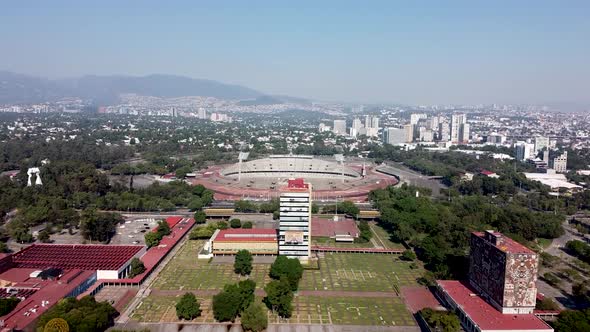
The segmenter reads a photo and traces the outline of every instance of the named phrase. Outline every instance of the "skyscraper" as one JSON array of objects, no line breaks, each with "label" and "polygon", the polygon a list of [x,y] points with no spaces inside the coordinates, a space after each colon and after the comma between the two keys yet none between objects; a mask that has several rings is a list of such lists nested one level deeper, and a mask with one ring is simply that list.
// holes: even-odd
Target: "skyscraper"
[{"label": "skyscraper", "polygon": [[334,124],[333,129],[334,134],[339,135],[346,135],[346,120],[334,120]]},{"label": "skyscraper", "polygon": [[523,142],[518,142],[515,144],[516,154],[516,159],[520,161],[523,161],[534,158],[534,144]]},{"label": "skyscraper", "polygon": [[463,141],[461,140],[464,136],[465,135],[461,135],[461,131],[464,129],[463,125],[466,124],[466,115],[462,113],[458,114],[453,114],[451,118],[450,135],[451,142],[455,143],[459,143]]},{"label": "skyscraper", "polygon": [[410,124],[406,124],[408,125],[404,125],[405,139],[405,141],[409,143],[413,142],[414,134],[414,125]]},{"label": "skyscraper", "polygon": [[540,136],[536,136],[534,141],[535,147],[536,152],[542,151],[544,149],[549,147],[549,138],[547,137]]},{"label": "skyscraper", "polygon": [[283,255],[302,260],[307,260],[311,255],[311,221],[312,191],[311,184],[306,183],[301,179],[288,180],[288,186],[282,189],[280,197],[279,238],[279,255]]}]

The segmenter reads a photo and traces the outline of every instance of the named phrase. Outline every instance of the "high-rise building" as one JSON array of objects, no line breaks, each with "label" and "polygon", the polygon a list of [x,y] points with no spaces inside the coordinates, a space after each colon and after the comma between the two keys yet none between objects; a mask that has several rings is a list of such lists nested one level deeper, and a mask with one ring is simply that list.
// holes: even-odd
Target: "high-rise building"
[{"label": "high-rise building", "polygon": [[439,123],[438,139],[441,141],[445,142],[449,141],[450,137],[450,127],[448,123],[446,122]]},{"label": "high-rise building", "polygon": [[334,120],[334,124],[333,129],[334,134],[339,135],[346,135],[346,120]]},{"label": "high-rise building", "polygon": [[404,125],[405,139],[405,141],[409,143],[413,142],[414,136],[414,125],[410,124],[406,124],[408,125]]},{"label": "high-rise building", "polygon": [[307,260],[311,255],[311,223],[312,191],[311,184],[305,183],[303,179],[288,180],[288,186],[282,189],[280,197],[279,232],[279,255],[298,258],[302,260]]},{"label": "high-rise building", "polygon": [[553,157],[552,165],[555,172],[559,173],[563,173],[567,172],[567,151],[564,152],[564,153],[554,158]]},{"label": "high-rise building", "polygon": [[421,119],[425,119],[427,118],[426,114],[419,114],[415,113],[410,115],[410,124],[414,125],[418,124],[419,120]]},{"label": "high-rise building", "polygon": [[518,142],[515,144],[516,154],[516,159],[520,161],[523,161],[534,158],[535,156],[534,150],[535,148],[534,144],[523,142]]},{"label": "high-rise building", "polygon": [[359,118],[355,118],[352,123],[352,128],[358,131],[359,129],[363,127],[363,125],[360,119]]},{"label": "high-rise building", "polygon": [[374,128],[378,130],[379,128],[379,119],[380,121],[379,117],[373,117],[371,123],[371,128]]},{"label": "high-rise building", "polygon": [[404,129],[398,128],[385,128],[383,131],[383,142],[386,144],[390,144],[392,145],[405,143],[406,141],[406,134]]},{"label": "high-rise building", "polygon": [[549,147],[549,138],[547,137],[540,136],[536,136],[534,141],[535,147],[535,151],[538,152],[543,150],[544,149]]},{"label": "high-rise building", "polygon": [[463,123],[460,128],[459,138],[459,142],[462,143],[468,143],[470,140],[470,127],[469,123]]},{"label": "high-rise building", "polygon": [[524,246],[498,232],[487,231],[482,233],[472,233],[470,244],[471,248],[469,274],[469,282],[474,288],[485,294],[491,304],[504,314],[531,314],[535,308],[537,291],[536,284],[538,265],[538,257],[536,253]]},{"label": "high-rise building", "polygon": [[451,142],[455,143],[459,143],[462,142],[462,137],[463,139],[465,135],[461,135],[461,132],[464,128],[463,124],[466,124],[466,115],[462,113],[460,114],[454,114],[451,116],[450,135]]},{"label": "high-rise building", "polygon": [[201,119],[207,119],[207,113],[205,109],[203,108],[199,108],[198,113],[198,118]]}]

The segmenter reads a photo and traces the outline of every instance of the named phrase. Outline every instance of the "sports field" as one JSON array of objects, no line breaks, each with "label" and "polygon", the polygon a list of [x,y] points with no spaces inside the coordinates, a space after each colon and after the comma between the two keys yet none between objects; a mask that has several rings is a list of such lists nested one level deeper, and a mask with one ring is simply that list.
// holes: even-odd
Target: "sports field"
[{"label": "sports field", "polygon": [[[422,275],[423,269],[419,267],[412,269],[410,263],[399,261],[396,255],[378,254],[360,254],[326,253],[320,256],[319,262],[320,270],[305,270],[293,304],[295,309],[291,318],[284,320],[269,312],[269,322],[299,324],[385,325],[390,326],[414,326],[415,322],[399,293],[399,286],[417,285],[416,279]],[[152,283],[152,294],[142,300],[132,313],[131,319],[142,322],[176,322],[175,303],[185,291],[195,291],[201,304],[202,315],[193,322],[214,323],[211,309],[212,296],[226,284],[238,282],[242,278],[234,273],[232,264],[215,263],[196,259],[198,251],[205,241],[192,241],[188,240]],[[258,284],[257,299],[262,300],[262,287],[271,280],[268,276],[270,264],[255,264],[251,278]]]}]

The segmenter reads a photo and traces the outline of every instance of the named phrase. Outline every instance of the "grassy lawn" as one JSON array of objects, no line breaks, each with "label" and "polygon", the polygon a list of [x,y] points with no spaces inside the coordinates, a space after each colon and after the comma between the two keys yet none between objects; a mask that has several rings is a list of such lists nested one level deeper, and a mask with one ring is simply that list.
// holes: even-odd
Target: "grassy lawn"
[{"label": "grassy lawn", "polygon": [[383,244],[384,247],[390,249],[405,249],[403,245],[400,243],[393,242],[390,240],[390,236],[387,231],[380,226],[376,224],[370,222],[370,226],[374,234],[373,239],[379,244]]},{"label": "grassy lawn", "polygon": [[331,247],[342,248],[372,248],[374,247],[371,242],[363,243],[353,243],[337,242],[333,239],[328,237],[312,237],[312,245],[319,246]]},{"label": "grassy lawn", "polygon": [[[188,240],[158,276],[152,287],[155,289],[168,290],[213,290],[222,289],[225,284],[231,283],[235,283],[241,280],[240,276],[234,273],[233,268],[233,264],[221,264],[209,263],[208,260],[200,260],[196,259],[198,251],[203,245],[204,241],[196,241]],[[268,272],[270,265],[266,264],[254,264],[252,273],[249,277],[257,283],[257,288],[263,288],[265,284],[269,281]]]},{"label": "grassy lawn", "polygon": [[297,296],[294,301],[294,311],[292,317],[288,319],[281,319],[272,313],[269,317],[269,323],[318,324],[357,325],[411,326],[415,324],[411,314],[406,308],[401,298],[389,297],[391,298],[356,298],[334,297],[305,297]]},{"label": "grassy lawn", "polygon": [[[305,297],[297,296],[294,300],[294,309],[292,317],[288,319],[281,319],[275,314],[268,312],[269,323],[316,324],[366,325],[405,326],[416,325],[410,313],[406,308],[401,298],[392,297],[388,298],[355,298],[333,297]],[[175,310],[175,305],[178,298],[169,296],[147,296],[132,314],[131,319],[143,322],[157,323],[162,322],[174,322],[178,321]],[[204,323],[210,323],[215,322],[211,308],[212,298],[198,298],[202,312],[200,317],[196,318],[193,322]],[[261,302],[261,297],[256,299]]]},{"label": "grassy lawn", "polygon": [[325,253],[323,257],[319,259],[320,270],[305,270],[299,289],[306,290],[381,291],[395,291],[401,286],[417,285],[416,279],[422,276],[423,272],[422,268],[410,269],[410,263],[397,260],[394,255],[371,254],[355,254]]}]

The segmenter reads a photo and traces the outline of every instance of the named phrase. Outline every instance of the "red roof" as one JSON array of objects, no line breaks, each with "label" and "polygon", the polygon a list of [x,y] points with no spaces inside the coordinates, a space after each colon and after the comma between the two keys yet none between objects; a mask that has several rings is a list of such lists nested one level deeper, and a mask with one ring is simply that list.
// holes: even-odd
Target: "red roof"
[{"label": "red roof", "polygon": [[338,221],[334,221],[331,219],[312,217],[311,229],[313,236],[326,237],[334,237],[335,235],[339,235],[348,234],[356,238],[359,234],[359,231],[354,220],[346,218],[346,219]]},{"label": "red roof", "polygon": [[554,330],[549,325],[533,314],[503,314],[477,294],[478,293],[465,282],[453,280],[437,281],[439,287],[447,293],[466,315],[470,317],[472,321],[478,325],[482,331],[489,330],[524,330],[533,331],[537,330],[550,331]]},{"label": "red roof", "polygon": [[[69,295],[78,287],[83,283],[91,278],[95,275],[95,271],[84,271],[75,269],[73,270],[64,271],[62,277],[58,280],[43,280],[35,278],[30,279],[26,284],[35,284],[35,291],[30,290],[25,292],[29,295],[25,300],[21,301],[13,311],[7,315],[2,317],[4,324],[2,331],[22,330],[33,323],[36,319],[60,300]],[[23,286],[20,284],[16,284],[15,287]]]},{"label": "red roof", "polygon": [[309,188],[309,184],[305,183],[303,178],[298,178],[296,179],[292,179],[288,180],[288,184],[287,188],[292,189],[307,189]]},{"label": "red roof", "polygon": [[[496,236],[501,237],[501,243],[495,247],[504,252],[514,254],[536,254],[535,252],[523,245],[519,243],[499,232],[491,232]],[[473,232],[474,235],[479,237],[485,240],[485,232]]]},{"label": "red roof", "polygon": [[213,240],[219,242],[277,242],[277,231],[274,229],[224,229],[226,230],[221,230]]},{"label": "red roof", "polygon": [[120,245],[78,245],[34,244],[12,255],[12,259],[17,268],[33,268],[42,269],[51,267],[65,269],[98,270],[117,270],[120,268],[145,247],[141,246]]},{"label": "red roof", "polygon": [[480,174],[485,175],[493,175],[497,173],[494,172],[486,170],[482,170],[480,173]]}]

